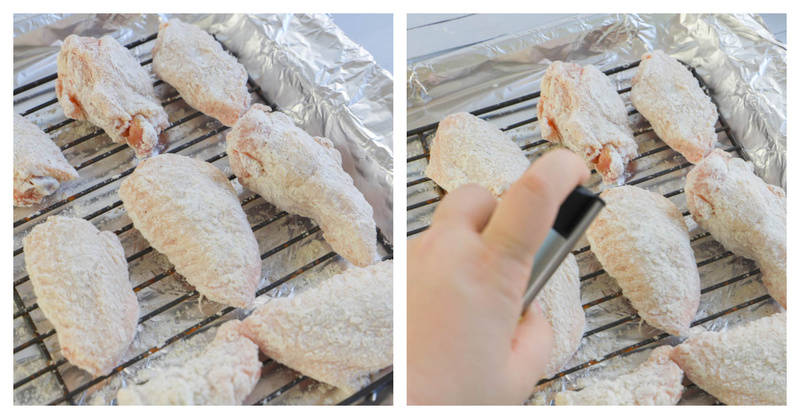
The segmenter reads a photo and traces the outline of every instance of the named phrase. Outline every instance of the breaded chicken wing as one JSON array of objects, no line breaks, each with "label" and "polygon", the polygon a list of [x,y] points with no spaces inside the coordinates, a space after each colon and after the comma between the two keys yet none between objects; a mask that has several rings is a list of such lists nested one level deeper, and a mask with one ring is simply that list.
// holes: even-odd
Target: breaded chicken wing
[{"label": "breaded chicken wing", "polygon": [[557,374],[579,347],[582,339],[585,322],[585,317],[580,298],[580,287],[578,266],[575,257],[570,252],[536,299],[540,305],[553,330],[553,345],[548,362],[545,368],[545,378]]},{"label": "breaded chicken wing", "polygon": [[122,182],[118,193],[134,225],[154,249],[166,255],[181,275],[203,295],[216,302],[243,308],[253,303],[256,288],[260,280],[261,266],[258,244],[232,185],[221,171],[209,163],[174,154],[166,154],[143,160],[131,175]]},{"label": "breaded chicken wing", "polygon": [[165,145],[160,143],[159,135],[169,124],[167,115],[156,96],[151,77],[128,50],[110,36],[105,36],[100,39],[70,35],[64,41],[58,56],[57,69],[56,94],[66,116],[78,120],[87,120],[103,129],[114,142],[126,143],[135,150],[137,157],[143,158],[157,153]]},{"label": "breaded chicken wing", "polygon": [[156,42],[153,48],[153,69],[158,76],[176,89],[187,103],[205,114],[217,119],[227,126],[232,126],[250,106],[250,97],[247,91],[247,71],[234,57],[227,53],[213,37],[200,28],[174,18],[161,24]]},{"label": "breaded chicken wing", "polygon": [[444,189],[450,191],[469,183],[476,183],[486,188],[495,196],[499,196],[526,170],[530,163],[518,145],[492,124],[467,113],[458,113],[447,116],[440,122],[430,150],[430,161],[425,174]]},{"label": "breaded chicken wing", "polygon": [[117,395],[119,405],[240,405],[253,390],[260,377],[262,365],[258,358],[258,346],[240,333],[239,329],[241,324],[240,320],[230,320],[219,327],[213,340],[198,357],[191,359],[184,365],[160,370],[157,376],[143,384],[133,385],[120,389]]},{"label": "breaded chicken wing", "polygon": [[24,238],[25,262],[40,309],[56,329],[61,352],[68,361],[95,376],[107,374],[120,363],[135,335],[139,313],[138,301],[129,281],[128,266],[123,249],[116,235],[107,231],[101,232],[86,220],[60,216],[52,216],[36,227]]},{"label": "breaded chicken wing", "polygon": [[767,183],[753,173],[753,164],[732,156],[717,148],[688,173],[685,187],[688,207],[697,223],[733,253],[756,260],[762,272],[761,278],[769,292],[782,306],[786,308],[786,195],[782,188]]},{"label": "breaded chicken wing", "polygon": [[786,313],[782,312],[719,332],[706,331],[691,337],[672,352],[671,357],[681,368],[690,380],[725,404],[732,405],[785,405],[787,401],[786,396],[787,377],[786,360],[787,345],[786,338]]},{"label": "breaded chicken wing", "polygon": [[269,299],[242,322],[241,332],[257,343],[266,355],[283,364],[317,380],[330,384],[350,392],[356,391],[369,382],[368,375],[392,364],[392,312],[392,261],[385,261],[364,268],[353,267],[293,296]]},{"label": "breaded chicken wing", "polygon": [[256,103],[239,120],[227,136],[227,151],[231,167],[242,185],[262,196],[265,200],[288,212],[311,218],[318,223],[326,240],[334,250],[350,262],[359,266],[369,265],[377,259],[376,230],[372,208],[361,193],[354,185],[352,179],[342,168],[341,156],[328,139],[311,136],[295,125],[290,117],[280,112],[271,112],[269,107]]},{"label": "breaded chicken wing", "polygon": [[44,132],[37,126],[23,117],[15,113],[14,118],[14,206],[23,207],[38,204],[44,197],[53,193],[58,189],[60,183],[78,178],[78,173],[66,160],[60,150]]},{"label": "breaded chicken wing", "polygon": [[668,357],[674,348],[668,345],[658,347],[652,350],[647,360],[629,373],[610,380],[600,380],[579,391],[568,391],[557,393],[554,400],[557,405],[676,405],[680,399],[683,391],[682,381],[684,372]]},{"label": "breaded chicken wing", "polygon": [[634,186],[622,186],[604,191],[600,196],[607,204],[587,230],[587,237],[592,250],[610,276],[615,278],[625,296],[648,324],[674,335],[686,335],[699,306],[700,294],[700,284],[699,275],[686,224],[679,210],[672,202],[660,195]]},{"label": "breaded chicken wing", "polygon": [[537,106],[538,119],[543,138],[553,142],[560,143],[582,156],[601,174],[604,184],[621,184],[624,180],[626,166],[637,155],[637,146],[628,123],[627,114],[623,101],[607,76],[592,65],[582,66],[577,64],[554,61],[548,68],[541,82],[541,96]]},{"label": "breaded chicken wing", "polygon": [[632,80],[631,98],[636,109],[649,121],[655,132],[666,144],[681,154],[691,163],[697,163],[714,148],[717,137],[714,128],[718,116],[716,108],[708,97],[701,89],[697,80],[685,66],[662,51],[657,50],[643,55],[636,74]]}]

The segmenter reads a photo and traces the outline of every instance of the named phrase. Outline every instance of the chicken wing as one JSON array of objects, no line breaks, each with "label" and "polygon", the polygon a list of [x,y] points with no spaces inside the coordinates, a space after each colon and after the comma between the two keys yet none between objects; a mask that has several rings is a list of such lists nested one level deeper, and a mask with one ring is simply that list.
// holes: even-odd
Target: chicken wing
[{"label": "chicken wing", "polygon": [[156,95],[150,76],[129,51],[110,36],[105,36],[100,39],[70,35],[64,41],[58,56],[57,65],[58,78],[55,85],[57,97],[66,116],[78,120],[87,120],[103,129],[114,142],[126,143],[135,150],[137,157],[143,158],[157,153],[163,146],[159,139],[160,132],[168,127],[168,118]]},{"label": "chicken wing", "polygon": [[755,260],[761,269],[763,282],[769,292],[782,306],[786,308],[786,197],[782,188],[767,183],[753,173],[753,164],[732,156],[717,148],[688,173],[685,187],[688,207],[697,223],[733,253]]},{"label": "chicken wing", "polygon": [[20,115],[14,113],[14,206],[23,207],[38,204],[44,197],[53,193],[58,189],[60,183],[78,178],[78,173],[66,160],[60,150],[40,128]]},{"label": "chicken wing", "polygon": [[325,280],[318,285],[293,296],[269,299],[242,322],[242,333],[257,343],[266,355],[287,366],[315,379],[335,386],[350,392],[356,391],[368,382],[368,375],[392,364],[392,261],[385,261],[364,268],[354,267]]},{"label": "chicken wing", "polygon": [[486,188],[496,196],[500,196],[526,169],[530,163],[520,148],[501,131],[490,123],[467,113],[458,113],[447,116],[440,122],[430,150],[430,161],[425,174],[448,192],[468,183],[476,183]]},{"label": "chicken wing", "polygon": [[554,61],[548,68],[541,82],[541,96],[537,106],[538,119],[543,138],[553,142],[560,143],[582,156],[601,174],[604,184],[619,184],[623,182],[626,166],[637,155],[637,146],[628,123],[626,107],[607,76],[593,66],[589,65],[583,67],[577,64]]},{"label": "chicken wing", "polygon": [[682,381],[683,371],[668,357],[674,348],[670,346],[661,346],[653,349],[647,360],[631,372],[610,380],[600,380],[579,391],[568,391],[557,393],[554,400],[557,405],[676,405],[680,399],[683,391]]},{"label": "chicken wing", "polygon": [[269,107],[256,103],[241,117],[227,137],[227,151],[231,167],[242,185],[262,196],[265,200],[288,212],[311,218],[318,223],[327,241],[334,250],[350,262],[359,266],[367,266],[377,259],[376,229],[372,208],[361,193],[354,185],[352,179],[342,168],[341,156],[328,139],[311,136],[295,125],[290,117],[280,112],[271,112]]},{"label": "chicken wing", "polygon": [[786,405],[786,372],[786,313],[782,312],[747,323],[722,332],[713,332],[707,331],[691,337],[672,352],[671,357],[680,367],[691,381],[724,403],[731,405]]},{"label": "chicken wing", "polygon": [[261,266],[258,244],[232,185],[221,171],[209,163],[174,154],[165,154],[142,161],[133,173],[120,186],[119,195],[129,216],[136,227],[153,248],[166,255],[181,275],[203,295],[216,302],[243,308],[253,303],[256,288],[260,280]]},{"label": "chicken wing", "polygon": [[101,232],[86,220],[52,215],[43,223],[36,226],[24,240],[26,267],[37,298],[37,304],[56,330],[61,352],[68,361],[95,376],[107,374],[121,361],[136,332],[139,313],[138,301],[129,281],[128,266],[123,249],[116,235],[107,231]]},{"label": "chicken wing", "polygon": [[585,321],[585,316],[580,299],[579,269],[575,257],[570,253],[542,290],[537,299],[553,330],[553,345],[548,362],[545,369],[545,376],[549,377],[559,372],[560,370],[573,355],[581,343]]},{"label": "chicken wing", "polygon": [[680,153],[691,163],[698,162],[713,149],[717,137],[714,128],[718,116],[716,108],[687,68],[675,59],[658,50],[643,55],[636,74],[632,80],[631,98],[636,109],[649,121],[655,132],[668,146]]},{"label": "chicken wing", "polygon": [[600,196],[607,204],[587,230],[587,238],[594,253],[610,276],[614,277],[625,295],[642,318],[651,325],[674,335],[686,335],[699,306],[700,294],[700,284],[699,275],[686,224],[680,212],[672,202],[660,195],[634,186],[623,186],[604,191]]},{"label": "chicken wing", "polygon": [[250,98],[247,88],[248,75],[244,67],[232,56],[223,50],[222,46],[210,35],[202,29],[174,18],[167,22],[161,24],[156,42],[153,48],[153,69],[159,77],[174,87],[180,94],[187,104],[218,120],[227,126],[232,126],[237,120],[250,106]]},{"label": "chicken wing", "polygon": [[117,395],[117,400],[120,405],[239,405],[252,392],[260,377],[262,363],[258,360],[258,346],[240,333],[239,329],[241,324],[240,320],[230,320],[218,328],[214,339],[199,356],[188,361],[185,365],[163,369],[152,379],[143,384],[133,385],[120,389]]}]

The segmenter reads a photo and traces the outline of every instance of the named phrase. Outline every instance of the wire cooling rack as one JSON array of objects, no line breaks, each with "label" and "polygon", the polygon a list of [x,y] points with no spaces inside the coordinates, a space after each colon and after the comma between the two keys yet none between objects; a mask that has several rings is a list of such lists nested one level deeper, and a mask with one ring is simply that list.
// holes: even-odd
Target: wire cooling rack
[{"label": "wire cooling rack", "polygon": [[[581,346],[562,372],[540,381],[530,399],[530,403],[551,403],[554,392],[575,388],[582,378],[593,374],[602,375],[605,368],[614,377],[612,364],[634,353],[665,343],[676,343],[675,338],[643,323],[635,311],[627,302],[613,279],[606,274],[583,237],[573,252],[579,262],[582,302],[587,320]],[[701,304],[692,326],[704,325],[713,329],[751,318],[770,314],[776,306],[759,280],[760,272],[752,261],[735,256],[711,238],[709,233],[694,227],[691,242],[701,276]],[[626,183],[660,193],[678,206],[690,226],[696,227],[687,208],[684,193],[685,175],[693,165],[657,138],[649,124],[632,105],[630,99],[631,79],[641,61],[637,61],[603,71],[612,79],[625,103],[640,153],[633,161],[633,174]],[[438,122],[407,131],[407,202],[407,237],[414,237],[429,227],[432,213],[445,192],[424,174]],[[555,146],[542,138],[537,124],[536,107],[541,92],[535,92],[470,112],[496,125],[519,145],[529,159],[533,160]],[[720,114],[715,130],[718,136],[718,147],[748,159],[724,118]],[[681,403],[720,403],[689,382]],[[588,187],[597,192],[608,187],[602,185],[599,174],[593,171]],[[707,94],[713,99],[713,94],[694,68],[687,66]]]},{"label": "wire cooling rack", "polygon": [[[88,123],[65,118],[55,97],[54,82],[58,76],[53,74],[14,89],[14,106],[21,114],[45,129],[79,173],[80,179],[66,183],[34,209],[15,208],[14,223],[14,404],[82,404],[92,402],[92,396],[107,389],[112,398],[121,380],[133,378],[136,372],[148,366],[152,360],[207,330],[241,314],[241,310],[206,301],[200,304],[198,292],[182,281],[166,258],[154,251],[134,228],[117,195],[119,182],[134,171],[136,163],[132,149],[125,144],[113,143],[103,131]],[[102,230],[113,231],[122,242],[141,312],[137,335],[123,362],[107,375],[94,378],[71,364],[62,356],[54,328],[41,312],[25,269],[22,239],[37,225],[56,214],[85,218]],[[226,173],[239,192],[240,201],[258,241],[262,260],[262,281],[256,295],[283,295],[331,273],[342,262],[324,241],[319,227],[310,220],[278,210],[257,195],[242,189],[228,166],[224,135],[229,128],[188,106],[171,86],[158,79],[154,85],[171,122],[164,132],[168,139],[167,153],[179,153],[211,163]],[[302,403],[308,400],[303,395],[308,389],[321,387],[315,381],[267,359],[264,364],[261,382],[245,402],[255,404]],[[323,399],[327,402],[369,404],[391,403],[393,376],[391,366],[377,374],[371,384],[354,394]],[[152,60],[152,45],[157,33],[126,45],[148,70]],[[249,78],[248,90],[253,100],[278,109]],[[392,258],[392,247],[379,229],[375,234],[384,259]],[[111,401],[107,393],[104,402]]]}]

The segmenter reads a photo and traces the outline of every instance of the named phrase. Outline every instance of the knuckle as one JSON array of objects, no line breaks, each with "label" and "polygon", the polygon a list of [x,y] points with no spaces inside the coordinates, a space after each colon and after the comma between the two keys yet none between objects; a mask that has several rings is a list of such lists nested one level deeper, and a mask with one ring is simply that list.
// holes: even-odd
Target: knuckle
[{"label": "knuckle", "polygon": [[521,186],[525,188],[525,190],[532,194],[540,197],[545,200],[549,200],[553,196],[551,181],[541,173],[537,171],[528,171],[520,180]]}]

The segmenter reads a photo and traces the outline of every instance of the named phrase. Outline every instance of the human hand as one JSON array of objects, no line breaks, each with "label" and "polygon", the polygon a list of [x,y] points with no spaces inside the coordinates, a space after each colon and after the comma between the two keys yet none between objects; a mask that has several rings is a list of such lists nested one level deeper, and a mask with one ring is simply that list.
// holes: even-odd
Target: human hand
[{"label": "human hand", "polygon": [[408,352],[408,404],[519,404],[525,400],[543,374],[552,344],[552,329],[536,303],[520,318],[524,293],[535,254],[554,222],[560,205],[575,187],[590,177],[582,159],[570,151],[559,149],[544,155],[535,161],[498,201],[485,189],[476,185],[467,185],[451,192],[443,199],[434,213],[430,229],[408,243]]}]

